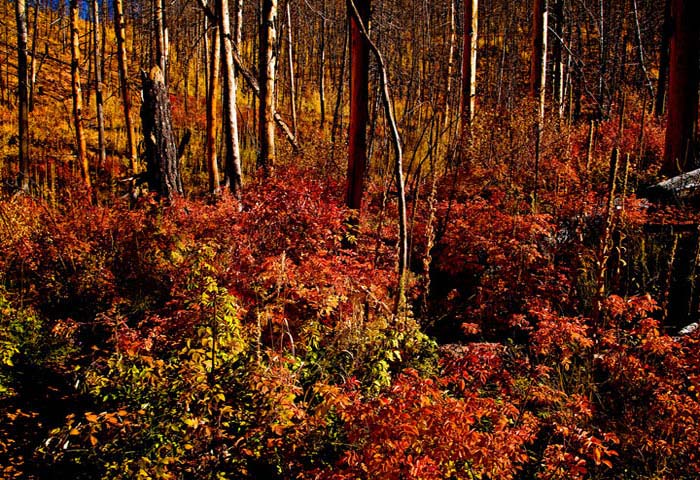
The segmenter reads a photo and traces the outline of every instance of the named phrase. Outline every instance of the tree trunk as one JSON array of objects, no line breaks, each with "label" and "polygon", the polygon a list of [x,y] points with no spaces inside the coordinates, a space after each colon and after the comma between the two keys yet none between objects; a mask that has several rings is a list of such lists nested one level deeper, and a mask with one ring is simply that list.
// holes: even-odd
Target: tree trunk
[{"label": "tree trunk", "polygon": [[671,176],[696,168],[697,153],[695,147],[695,130],[698,118],[698,88],[700,75],[698,57],[700,50],[700,38],[698,34],[700,27],[700,3],[696,0],[673,0],[672,5],[673,33],[670,52],[670,74],[667,129],[663,173]]},{"label": "tree trunk", "polygon": [[656,94],[654,109],[655,116],[661,116],[665,113],[666,93],[666,87],[668,79],[670,56],[670,43],[672,35],[672,29],[671,6],[672,0],[665,0],[664,16],[664,20],[662,28],[662,40],[659,55],[659,69]]},{"label": "tree trunk", "polygon": [[530,86],[529,90],[530,96],[538,102],[538,119],[544,119],[545,107],[546,79],[547,39],[548,23],[547,0],[534,0],[533,9],[532,46],[532,52],[530,70]]},{"label": "tree trunk", "polygon": [[142,76],[142,87],[143,103],[141,109],[141,117],[147,167],[146,180],[150,190],[166,198],[170,199],[183,193],[176,142],[172,126],[171,109],[166,85],[159,67],[155,66],[148,75],[143,71]]},{"label": "tree trunk", "polygon": [[466,0],[464,8],[464,31],[462,69],[462,91],[461,114],[461,137],[463,142],[467,137],[469,128],[473,119],[474,115],[476,84],[477,51],[478,49],[478,0]]},{"label": "tree trunk", "polygon": [[260,150],[258,160],[258,166],[262,168],[266,177],[274,166],[275,160],[274,94],[276,57],[275,53],[276,37],[276,30],[275,25],[277,13],[277,0],[263,0],[262,7],[262,16],[260,25],[259,82],[260,91],[259,124]]},{"label": "tree trunk", "polygon": [[321,33],[319,59],[319,92],[320,114],[320,128],[322,132],[325,125],[326,110],[325,91],[325,77],[326,43],[327,28],[326,9],[326,1],[323,0],[322,5]]},{"label": "tree trunk", "polygon": [[136,170],[137,154],[136,142],[133,125],[130,114],[131,108],[131,103],[128,84],[128,77],[127,58],[125,42],[125,29],[123,0],[114,0],[114,11],[115,33],[117,44],[117,53],[120,85],[125,122],[125,126],[127,138],[130,170],[134,174]]},{"label": "tree trunk", "polygon": [[15,0],[15,7],[17,30],[18,72],[18,99],[19,103],[18,120],[19,152],[18,151],[19,165],[18,181],[20,189],[25,192],[29,192],[29,136],[28,113],[28,101],[27,42],[27,23],[26,0]]},{"label": "tree trunk", "polygon": [[217,4],[219,11],[221,52],[223,65],[224,121],[224,138],[226,147],[225,170],[226,182],[232,194],[239,200],[241,199],[242,179],[241,163],[238,132],[238,123],[236,103],[237,89],[233,57],[233,49],[231,35],[229,5],[228,0],[219,0]]},{"label": "tree trunk", "polygon": [[[368,106],[369,60],[369,46],[367,40],[363,37],[360,26],[352,12],[352,8],[349,4],[348,11],[350,30],[350,109],[346,203],[349,208],[357,210],[361,208],[364,189],[364,178],[367,165],[367,142],[366,131],[369,117]],[[368,25],[370,14],[370,0],[358,0],[355,4],[363,24]]]},{"label": "tree trunk", "polygon": [[73,117],[76,140],[77,154],[77,158],[80,169],[81,175],[88,190],[91,186],[87,154],[86,141],[84,133],[82,117],[83,113],[81,85],[80,78],[80,35],[78,26],[80,10],[78,0],[71,0],[70,5],[71,47],[71,70],[72,86],[73,108]]},{"label": "tree trunk", "polygon": [[217,157],[216,143],[217,109],[219,74],[220,59],[219,36],[219,32],[216,26],[213,30],[208,72],[208,84],[206,104],[207,109],[206,118],[206,154],[210,193],[217,195],[220,193],[220,181]]},{"label": "tree trunk", "polygon": [[[293,47],[292,28],[290,7],[290,3],[288,0],[286,8],[286,18],[288,30],[288,36],[287,40],[288,50],[288,63],[289,71],[290,93],[290,98],[292,117],[293,130],[295,138],[298,134],[296,102],[295,79],[293,53]],[[322,118],[323,116],[323,82],[321,79],[321,89],[320,93],[321,97],[321,102]]]},{"label": "tree trunk", "polygon": [[167,67],[167,31],[165,23],[165,0],[155,0],[155,24],[156,52],[156,62],[159,66],[163,74],[164,83],[167,85],[168,72]]},{"label": "tree trunk", "polygon": [[102,70],[101,59],[103,56],[102,46],[100,42],[99,27],[99,7],[98,0],[93,0],[92,3],[94,26],[93,36],[94,50],[95,76],[95,84],[96,104],[98,128],[98,143],[99,155],[98,168],[104,168],[106,161],[105,134],[104,121],[104,107],[102,85]]}]

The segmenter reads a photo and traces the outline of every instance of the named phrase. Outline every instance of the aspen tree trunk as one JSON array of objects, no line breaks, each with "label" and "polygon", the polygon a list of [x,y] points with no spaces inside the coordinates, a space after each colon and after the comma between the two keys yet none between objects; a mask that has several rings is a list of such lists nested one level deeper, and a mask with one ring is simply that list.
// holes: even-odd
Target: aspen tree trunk
[{"label": "aspen tree trunk", "polygon": [[543,120],[545,111],[546,77],[547,42],[548,20],[547,5],[549,0],[534,0],[533,8],[532,51],[530,70],[530,96],[538,102],[538,119]]},{"label": "aspen tree trunk", "polygon": [[98,128],[98,143],[99,155],[98,168],[104,168],[106,161],[105,132],[104,123],[104,107],[102,85],[102,67],[101,63],[102,51],[102,47],[100,43],[99,26],[99,7],[98,0],[93,0],[92,3],[94,26],[93,35],[94,53],[95,75],[95,84],[96,104]]},{"label": "aspen tree trunk", "polygon": [[[236,104],[237,88],[234,66],[229,7],[228,0],[218,0],[217,4],[220,27],[220,44],[223,65],[224,123],[224,138],[226,147],[225,170],[226,182],[232,194],[240,201],[242,193],[242,177],[240,151],[238,133],[238,121]],[[274,122],[272,127],[274,131]]]},{"label": "aspen tree trunk", "polygon": [[136,143],[133,124],[131,118],[131,103],[128,84],[128,77],[127,56],[125,43],[126,39],[124,16],[123,0],[114,0],[114,11],[115,33],[117,44],[117,52],[119,76],[120,86],[127,138],[130,169],[132,173],[136,173],[137,151]]},{"label": "aspen tree trunk", "polygon": [[217,111],[218,91],[220,57],[219,38],[219,32],[216,26],[213,30],[211,45],[211,52],[209,60],[208,76],[208,83],[206,103],[207,110],[206,117],[206,157],[208,170],[209,186],[209,192],[217,196],[220,192],[220,179],[217,159],[216,140]]},{"label": "aspen tree trunk", "polygon": [[88,165],[86,141],[84,133],[82,117],[83,113],[81,84],[80,79],[80,35],[78,26],[80,9],[78,0],[70,0],[71,50],[71,66],[73,109],[73,116],[76,140],[77,154],[77,158],[80,169],[81,175],[87,188],[90,189],[91,185]]},{"label": "aspen tree trunk", "polygon": [[478,0],[469,0],[465,1],[464,22],[463,64],[462,69],[462,92],[461,115],[461,129],[462,141],[466,140],[469,128],[473,119],[474,115],[476,84],[476,75],[478,40]]},{"label": "aspen tree trunk", "polygon": [[668,122],[667,126],[664,164],[662,169],[665,174],[673,176],[679,173],[691,170],[696,167],[697,154],[695,150],[695,131],[698,119],[698,89],[700,73],[698,62],[698,56],[700,52],[700,38],[698,34],[700,27],[700,3],[696,0],[673,0],[672,4],[673,34],[670,52],[670,75],[668,105]]},{"label": "aspen tree trunk", "polygon": [[[293,56],[292,28],[290,6],[290,1],[288,1],[286,7],[286,18],[288,30],[288,36],[287,40],[288,48],[288,60],[290,88],[290,98],[292,114],[293,130],[295,138],[298,134],[296,102],[295,79]],[[322,118],[323,116],[323,82],[321,79],[321,102]]]},{"label": "aspen tree trunk", "polygon": [[319,76],[319,91],[320,113],[320,129],[323,130],[325,123],[326,112],[325,91],[325,70],[326,48],[326,31],[327,27],[326,10],[326,1],[323,0],[322,4],[321,35],[320,41]]},{"label": "aspen tree trunk", "polygon": [[258,159],[258,166],[262,168],[266,176],[270,174],[275,162],[274,92],[276,55],[275,57],[276,33],[275,23],[277,14],[277,0],[262,0],[262,14],[260,28],[259,73],[260,77],[259,84],[260,91],[259,120],[260,151]]},{"label": "aspen tree trunk", "polygon": [[243,14],[243,0],[235,0],[235,19],[234,32],[235,46],[236,52],[240,52],[240,46],[242,42],[242,36]]},{"label": "aspen tree trunk", "polygon": [[18,73],[18,99],[19,103],[18,118],[19,154],[18,152],[19,164],[19,170],[18,181],[20,189],[25,192],[29,192],[29,135],[28,112],[28,98],[27,45],[27,23],[26,0],[15,0],[15,7],[17,31]]},{"label": "aspen tree trunk", "polygon": [[36,54],[38,31],[38,16],[39,6],[37,1],[34,7],[34,11],[32,39],[31,57],[29,79],[29,112],[33,112],[34,106],[35,88],[37,76]]},{"label": "aspen tree trunk", "polygon": [[665,113],[666,93],[666,87],[668,80],[670,56],[670,43],[672,35],[673,24],[671,16],[671,8],[672,0],[665,0],[664,15],[664,20],[662,28],[662,41],[659,54],[659,69],[656,94],[654,106],[654,112],[657,117],[661,116]]},{"label": "aspen tree trunk", "polygon": [[165,23],[165,0],[155,0],[155,19],[156,59],[156,63],[160,68],[163,74],[164,83],[167,85],[168,81],[167,58],[167,33]]},{"label": "aspen tree trunk", "polygon": [[448,60],[445,83],[446,83],[444,103],[444,113],[443,130],[447,130],[450,122],[452,89],[452,78],[454,66],[454,55],[456,38],[455,17],[455,0],[450,0],[449,15],[448,51]]},{"label": "aspen tree trunk", "polygon": [[343,128],[339,125],[342,123],[342,113],[341,109],[343,102],[346,69],[348,53],[349,31],[346,27],[343,46],[343,54],[341,62],[341,69],[337,80],[338,86],[336,90],[336,101],[334,110],[333,121],[331,132],[331,143],[335,145],[336,132],[338,128]]},{"label": "aspen tree trunk", "polygon": [[[369,61],[369,46],[367,41],[363,36],[359,23],[353,14],[350,3],[353,0],[349,0],[348,12],[350,31],[350,114],[349,125],[346,203],[350,209],[360,210],[364,191],[364,178],[367,165],[367,137],[366,131],[369,118],[368,105]],[[359,0],[354,4],[364,25],[368,25],[370,14],[370,0]]]},{"label": "aspen tree trunk", "polygon": [[565,68],[563,46],[564,38],[564,0],[556,0],[554,7],[554,29],[557,38],[554,39],[553,52],[553,94],[554,100],[558,108],[558,113],[560,120],[564,114],[565,98],[564,100],[565,86],[564,78]]}]

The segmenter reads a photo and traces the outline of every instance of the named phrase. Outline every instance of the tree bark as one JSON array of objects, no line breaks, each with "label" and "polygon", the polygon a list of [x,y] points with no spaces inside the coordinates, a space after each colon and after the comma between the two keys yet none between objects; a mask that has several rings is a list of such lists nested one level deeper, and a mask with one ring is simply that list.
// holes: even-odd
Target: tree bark
[{"label": "tree bark", "polygon": [[355,6],[363,24],[368,25],[370,13],[370,0],[359,0],[352,6],[352,0],[348,0],[348,13],[350,29],[350,111],[348,149],[348,158],[346,204],[350,209],[357,210],[361,208],[364,189],[364,178],[367,165],[367,135],[366,131],[369,118],[368,105],[369,61],[369,43],[362,33],[359,22],[352,13]]},{"label": "tree bark", "polygon": [[80,34],[78,25],[80,9],[78,0],[71,0],[70,5],[71,47],[71,70],[72,86],[73,108],[73,117],[76,140],[77,158],[83,180],[87,188],[90,189],[91,185],[87,155],[86,141],[83,128],[83,121],[82,117],[83,113],[81,84],[80,77]]},{"label": "tree bark", "polygon": [[128,84],[128,75],[127,58],[125,42],[126,35],[125,30],[123,0],[114,0],[114,11],[115,33],[117,44],[117,52],[119,76],[120,86],[127,138],[130,169],[132,173],[136,173],[137,157],[137,150],[133,124],[131,118],[131,103]]},{"label": "tree bark", "polygon": [[155,27],[156,49],[156,62],[159,66],[163,74],[164,83],[167,85],[168,72],[167,57],[167,31],[165,21],[165,0],[155,0]]},{"label": "tree bark", "polygon": [[224,123],[224,138],[226,147],[225,170],[225,181],[234,197],[240,200],[242,193],[242,177],[240,151],[239,143],[237,110],[236,106],[237,86],[234,67],[232,39],[231,34],[229,6],[228,0],[218,0],[217,5],[219,10],[218,14],[220,25],[220,46],[223,65]]},{"label": "tree bark", "polygon": [[[292,28],[290,7],[290,3],[288,0],[286,8],[286,18],[288,30],[287,47],[288,45],[288,63],[290,87],[290,99],[293,130],[295,137],[298,136],[297,113],[296,104],[295,73],[294,69],[293,48]],[[321,103],[322,119],[323,117],[323,82],[321,79],[321,88],[320,92],[321,98]]]},{"label": "tree bark", "polygon": [[29,94],[28,90],[27,53],[27,23],[26,0],[15,0],[15,7],[17,31],[18,73],[18,95],[19,107],[18,111],[19,161],[19,171],[18,178],[19,188],[25,192],[29,192],[29,135],[28,112],[28,100]]},{"label": "tree bark", "polygon": [[214,26],[212,37],[208,73],[209,74],[206,104],[207,109],[206,118],[206,154],[210,193],[217,195],[220,193],[220,179],[217,158],[216,142],[217,110],[220,59],[219,36],[218,28]]},{"label": "tree bark", "polygon": [[657,117],[661,116],[665,113],[666,97],[666,88],[668,80],[670,56],[670,44],[673,26],[672,27],[671,8],[672,0],[665,0],[664,15],[664,21],[662,25],[662,40],[659,55],[659,69],[656,94],[654,109],[654,113]]},{"label": "tree bark", "polygon": [[698,90],[700,75],[698,57],[700,50],[700,3],[696,0],[673,0],[672,5],[673,36],[671,40],[670,59],[670,76],[668,104],[668,116],[663,173],[672,176],[696,168],[695,130],[698,119]]},{"label": "tree bark", "polygon": [[106,161],[105,133],[104,122],[104,108],[102,84],[102,70],[101,59],[103,55],[103,46],[100,42],[99,27],[100,23],[99,18],[99,7],[98,0],[93,0],[92,3],[94,26],[93,35],[94,53],[95,73],[96,110],[98,126],[98,145],[99,155],[98,168],[104,168]]},{"label": "tree bark", "polygon": [[258,158],[258,166],[262,168],[265,175],[269,175],[275,164],[274,94],[276,57],[275,53],[276,39],[276,30],[275,25],[277,13],[277,0],[263,0],[262,7],[262,14],[260,28],[259,79],[260,94],[259,117],[259,124],[260,150]]},{"label": "tree bark", "polygon": [[545,111],[546,75],[547,45],[548,19],[548,0],[534,0],[533,7],[532,40],[532,52],[530,68],[530,86],[529,90],[530,96],[538,102],[538,118],[543,120]]},{"label": "tree bark", "polygon": [[171,109],[166,85],[159,67],[155,65],[149,75],[142,71],[142,87],[143,103],[141,109],[141,117],[144,140],[147,171],[145,176],[150,190],[163,197],[170,199],[183,194],[183,189],[179,166],[176,142],[172,126]]},{"label": "tree bark", "polygon": [[473,119],[474,115],[476,84],[477,51],[478,49],[478,0],[466,0],[464,7],[464,31],[462,69],[462,91],[461,114],[461,128],[462,142],[467,138],[469,128]]}]

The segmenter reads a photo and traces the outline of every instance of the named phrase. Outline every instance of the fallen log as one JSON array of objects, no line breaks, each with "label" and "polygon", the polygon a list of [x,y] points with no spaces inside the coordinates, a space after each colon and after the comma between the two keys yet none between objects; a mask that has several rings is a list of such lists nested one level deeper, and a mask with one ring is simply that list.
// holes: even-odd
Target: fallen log
[{"label": "fallen log", "polygon": [[647,188],[643,193],[645,197],[651,200],[662,201],[679,202],[700,201],[700,168],[668,179]]}]

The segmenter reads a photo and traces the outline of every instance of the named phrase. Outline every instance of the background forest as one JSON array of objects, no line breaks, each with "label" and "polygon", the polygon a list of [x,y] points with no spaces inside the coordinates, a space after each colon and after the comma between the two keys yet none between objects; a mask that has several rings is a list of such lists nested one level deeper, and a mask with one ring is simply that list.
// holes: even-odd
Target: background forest
[{"label": "background forest", "polygon": [[700,297],[697,284],[700,259],[698,96],[700,77],[700,3],[694,0],[414,0],[259,0],[0,0],[0,478],[14,479],[695,479],[700,477]]}]

